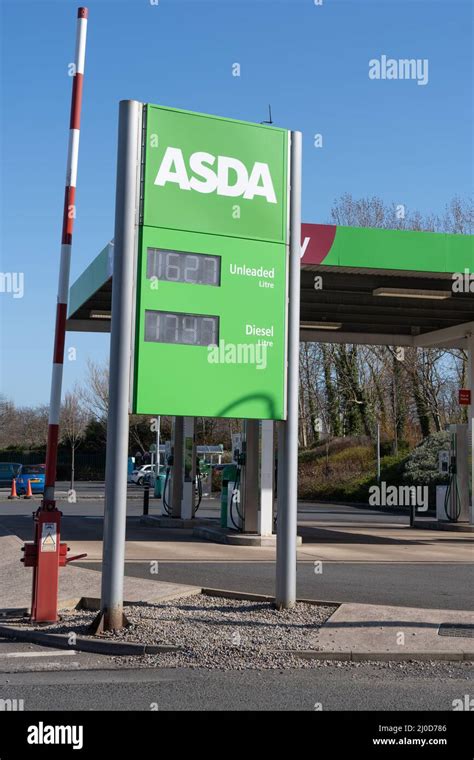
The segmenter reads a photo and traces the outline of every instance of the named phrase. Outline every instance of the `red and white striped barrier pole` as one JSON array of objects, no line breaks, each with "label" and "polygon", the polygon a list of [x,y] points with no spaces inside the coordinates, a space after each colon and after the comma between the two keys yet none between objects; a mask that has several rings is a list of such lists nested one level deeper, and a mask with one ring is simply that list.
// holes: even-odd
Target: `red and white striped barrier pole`
[{"label": "red and white striped barrier pole", "polygon": [[55,489],[60,411],[68,298],[70,265],[74,218],[75,218],[75,197],[79,147],[80,125],[87,30],[88,9],[81,6],[78,10],[74,76],[73,80],[67,165],[63,218],[60,267],[59,277],[52,375],[46,460],[45,487],[42,509],[50,510],[55,508]]},{"label": "red and white striped barrier pole", "polygon": [[26,567],[33,567],[31,618],[33,622],[53,622],[57,620],[59,567],[66,564],[68,547],[60,542],[60,529],[61,513],[55,506],[55,491],[57,456],[67,310],[72,237],[75,214],[75,195],[77,175],[81,110],[88,12],[86,8],[80,7],[78,11],[77,30],[70,123],[60,262],[50,403],[44,496],[40,507],[34,516],[35,528],[35,541],[22,547],[25,554],[23,560]]}]

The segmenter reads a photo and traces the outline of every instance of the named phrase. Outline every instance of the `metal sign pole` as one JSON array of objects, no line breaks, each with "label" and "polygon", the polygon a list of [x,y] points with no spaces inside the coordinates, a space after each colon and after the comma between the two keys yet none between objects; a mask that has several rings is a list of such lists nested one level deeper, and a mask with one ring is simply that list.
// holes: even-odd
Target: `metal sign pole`
[{"label": "metal sign pole", "polygon": [[140,165],[142,104],[136,101],[121,101],[119,108],[118,146],[112,298],[109,397],[106,460],[106,482],[102,574],[101,607],[99,627],[106,630],[117,629],[123,627],[123,595],[127,484],[127,466],[129,425],[130,353],[133,307],[134,281],[134,267],[136,243],[139,165]]},{"label": "metal sign pole", "polygon": [[296,550],[297,528],[298,413],[299,369],[300,315],[300,264],[301,242],[301,184],[302,162],[302,136],[300,132],[291,132],[290,217],[289,287],[288,324],[287,385],[287,420],[279,423],[279,437],[277,519],[276,591],[275,599],[276,605],[278,609],[294,607],[296,599]]}]

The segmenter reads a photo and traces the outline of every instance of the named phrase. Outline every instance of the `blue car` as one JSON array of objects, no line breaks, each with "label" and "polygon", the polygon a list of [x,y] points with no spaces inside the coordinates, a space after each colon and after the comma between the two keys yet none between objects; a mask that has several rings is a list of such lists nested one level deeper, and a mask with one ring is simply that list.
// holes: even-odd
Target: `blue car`
[{"label": "blue car", "polygon": [[21,464],[17,463],[7,462],[0,462],[0,487],[6,487],[11,488],[12,482],[17,475],[21,468]]},{"label": "blue car", "polygon": [[32,494],[43,494],[45,485],[45,464],[32,464],[30,465],[22,465],[16,478],[17,495],[26,494],[29,479],[31,486]]}]

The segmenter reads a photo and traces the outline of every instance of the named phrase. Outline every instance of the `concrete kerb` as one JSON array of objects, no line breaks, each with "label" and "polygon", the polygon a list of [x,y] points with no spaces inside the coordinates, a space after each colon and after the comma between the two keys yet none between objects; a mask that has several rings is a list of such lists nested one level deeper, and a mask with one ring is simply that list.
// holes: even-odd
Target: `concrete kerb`
[{"label": "concrete kerb", "polygon": [[468,533],[474,533],[474,525],[464,522],[461,523],[444,521],[439,521],[435,519],[429,520],[416,520],[415,518],[414,527],[416,529],[459,532]]},{"label": "concrete kerb", "polygon": [[[140,524],[149,525],[161,529],[191,530],[193,537],[220,544],[225,544],[239,546],[276,547],[276,535],[265,536],[241,533],[220,526],[218,518],[200,518],[184,519],[153,515],[148,515],[140,517]],[[298,547],[302,545],[302,536],[297,536],[296,542]]]},{"label": "concrete kerb", "polygon": [[[202,524],[193,528],[193,536],[202,539],[217,543],[239,546],[276,547],[276,535],[264,536],[257,534],[241,533],[225,528]],[[296,546],[302,546],[302,537],[297,535],[296,540]]]},{"label": "concrete kerb", "polygon": [[[140,523],[144,525],[150,525],[159,528],[166,529],[189,530],[195,530],[197,520],[201,521],[201,518],[190,518],[186,519],[176,518],[160,515],[146,515],[140,517]],[[203,518],[202,523],[206,525],[212,525],[213,523],[213,518]],[[214,522],[216,522],[217,518],[215,518]]]},{"label": "concrete kerb", "polygon": [[182,647],[171,645],[152,645],[135,642],[122,642],[99,639],[92,639],[80,636],[75,636],[73,645],[70,641],[70,634],[59,634],[37,631],[30,631],[10,626],[0,626],[0,637],[3,637],[20,641],[32,643],[43,646],[112,656],[146,655],[178,651]]},{"label": "concrete kerb", "polygon": [[[203,595],[251,601],[261,601],[273,603],[275,602],[275,597],[271,595],[257,594],[249,592],[244,592],[229,590],[217,589],[208,587],[204,587],[200,590]],[[343,603],[332,601],[327,601],[298,598],[297,602],[318,606],[333,606],[338,607]]]},{"label": "concrete kerb", "polygon": [[473,661],[473,655],[469,652],[409,652],[405,653],[387,652],[367,652],[347,651],[343,652],[306,650],[290,650],[293,655],[300,658],[310,660],[330,660],[360,662],[391,662],[428,661]]},{"label": "concrete kerb", "polygon": [[0,609],[0,620],[5,618],[14,617],[16,618],[28,615],[30,611],[30,609],[26,607],[20,608],[6,608]]},{"label": "concrete kerb", "polygon": [[[180,651],[183,647],[175,645],[152,645],[135,642],[124,642],[107,639],[76,636],[72,645],[68,634],[49,633],[44,631],[31,631],[8,625],[0,625],[0,637],[37,644],[41,646],[79,651],[111,656],[139,656]],[[325,661],[330,660],[345,662],[381,662],[438,661],[473,661],[472,652],[396,652],[384,651],[364,652],[349,650],[344,651],[322,650],[291,650],[287,651],[300,659]],[[275,603],[275,596],[206,587],[200,589],[196,588],[195,592],[187,592],[186,596],[198,594],[226,598]],[[93,611],[99,609],[100,599],[93,597],[82,597],[61,602],[61,609],[81,609]],[[342,602],[298,598],[297,602],[318,606],[340,606]],[[26,608],[2,612],[25,614]],[[137,601],[124,601],[124,606],[135,606]],[[169,598],[183,597],[182,594],[172,594]],[[165,601],[161,597],[157,602]]]}]

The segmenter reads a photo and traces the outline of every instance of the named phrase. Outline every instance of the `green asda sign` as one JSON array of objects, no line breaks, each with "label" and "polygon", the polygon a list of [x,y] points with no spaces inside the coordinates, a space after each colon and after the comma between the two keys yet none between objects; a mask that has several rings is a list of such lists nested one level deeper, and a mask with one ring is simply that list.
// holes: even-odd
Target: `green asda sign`
[{"label": "green asda sign", "polygon": [[285,418],[285,394],[288,208],[288,131],[200,114],[148,105],[144,107],[144,155],[141,210],[138,245],[136,317],[132,411],[136,413],[274,419]]},{"label": "green asda sign", "polygon": [[211,116],[152,106],[148,106],[146,112],[146,146],[144,180],[144,202],[143,225],[285,243],[287,235],[287,131]]}]

